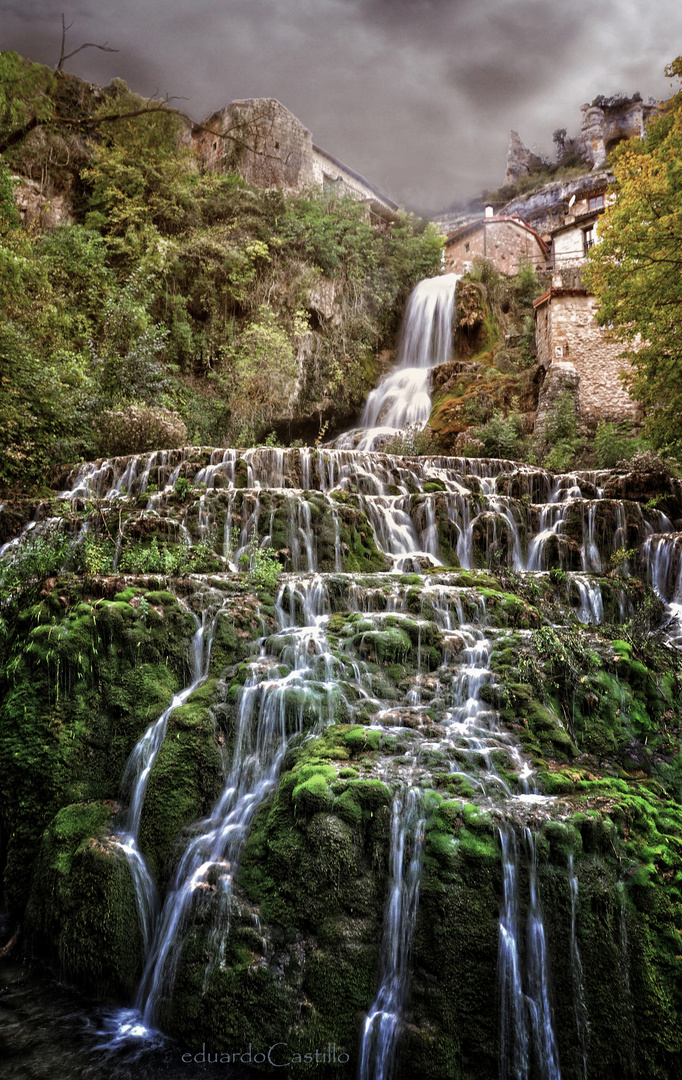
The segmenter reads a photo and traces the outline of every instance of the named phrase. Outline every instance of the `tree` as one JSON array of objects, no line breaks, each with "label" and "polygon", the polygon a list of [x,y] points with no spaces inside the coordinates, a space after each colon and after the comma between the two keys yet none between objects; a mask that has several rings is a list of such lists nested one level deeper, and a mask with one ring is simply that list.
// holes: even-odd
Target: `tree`
[{"label": "tree", "polygon": [[[596,319],[626,346],[622,355],[630,360],[633,369],[622,377],[632,396],[646,407],[646,432],[656,446],[682,451],[682,90],[663,104],[648,126],[645,138],[622,141],[609,158],[616,179],[611,192],[617,197],[609,201],[598,228],[599,243],[591,249],[585,280],[600,301]],[[665,68],[668,76],[682,77],[682,55]]]}]

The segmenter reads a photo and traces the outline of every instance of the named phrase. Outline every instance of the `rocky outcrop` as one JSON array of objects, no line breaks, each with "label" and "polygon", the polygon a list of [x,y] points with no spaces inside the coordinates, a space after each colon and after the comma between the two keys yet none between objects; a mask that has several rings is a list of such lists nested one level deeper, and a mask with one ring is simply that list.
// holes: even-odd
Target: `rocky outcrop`
[{"label": "rocky outcrop", "polygon": [[43,228],[52,229],[60,226],[73,224],[75,219],[70,191],[56,191],[51,196],[46,193],[40,183],[27,177],[15,177],[16,183],[14,190],[15,203],[23,225],[27,227],[37,225]]},{"label": "rocky outcrop", "polygon": [[606,170],[599,171],[568,180],[562,179],[550,181],[537,190],[514,198],[504,206],[504,214],[519,214],[542,235],[547,234],[564,223],[570,201],[573,196],[586,197],[593,191],[602,192],[613,180],[613,174]]},{"label": "rocky outcrop", "polygon": [[598,168],[604,163],[610,152],[618,143],[626,139],[644,136],[647,120],[656,112],[659,106],[655,99],[650,99],[648,103],[644,103],[638,92],[631,97],[617,95],[607,98],[599,96],[590,104],[581,105],[581,131],[576,147],[583,159],[594,168]]},{"label": "rocky outcrop", "polygon": [[509,147],[507,151],[505,185],[513,185],[521,176],[535,172],[547,164],[543,158],[532,151],[523,143],[518,132],[512,129]]}]

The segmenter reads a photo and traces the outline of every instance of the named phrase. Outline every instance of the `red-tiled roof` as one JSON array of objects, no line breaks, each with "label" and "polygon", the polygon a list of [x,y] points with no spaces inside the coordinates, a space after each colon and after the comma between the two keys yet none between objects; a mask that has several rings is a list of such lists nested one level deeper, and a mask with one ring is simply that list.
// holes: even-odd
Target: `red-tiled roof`
[{"label": "red-tiled roof", "polygon": [[591,295],[586,287],[557,287],[553,286],[535,300],[533,302],[533,307],[536,309],[548,301],[553,297],[566,296]]}]

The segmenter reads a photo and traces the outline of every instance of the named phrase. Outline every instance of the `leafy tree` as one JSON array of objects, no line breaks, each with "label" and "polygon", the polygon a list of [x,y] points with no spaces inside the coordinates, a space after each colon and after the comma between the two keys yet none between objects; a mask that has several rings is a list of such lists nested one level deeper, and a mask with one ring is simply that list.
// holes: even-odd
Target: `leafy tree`
[{"label": "leafy tree", "polygon": [[[442,241],[433,228],[405,214],[385,230],[373,227],[363,205],[348,197],[258,189],[235,174],[200,173],[185,144],[182,113],[136,96],[118,79],[102,90],[63,72],[33,65],[14,54],[0,53],[0,147],[9,169],[0,162],[0,490],[43,486],[53,466],[114,451],[107,434],[112,422],[118,426],[117,453],[139,451],[141,421],[172,425],[161,440],[221,445],[261,439],[283,416],[307,424],[312,414],[331,424],[354,414],[378,375],[377,351],[391,345],[405,300],[418,279],[438,272]],[[38,225],[24,230],[14,215],[11,171],[46,179],[45,192],[69,189],[76,223],[46,233]]]},{"label": "leafy tree", "polygon": [[[592,249],[585,279],[599,300],[598,321],[626,346],[623,355],[631,360],[633,373],[623,376],[633,397],[645,404],[647,433],[656,447],[682,448],[682,210],[682,91],[677,91],[648,125],[646,138],[623,141],[612,153],[610,162],[615,174],[614,200],[609,202],[598,228],[599,243]],[[666,75],[682,77],[682,55],[666,68]]]}]

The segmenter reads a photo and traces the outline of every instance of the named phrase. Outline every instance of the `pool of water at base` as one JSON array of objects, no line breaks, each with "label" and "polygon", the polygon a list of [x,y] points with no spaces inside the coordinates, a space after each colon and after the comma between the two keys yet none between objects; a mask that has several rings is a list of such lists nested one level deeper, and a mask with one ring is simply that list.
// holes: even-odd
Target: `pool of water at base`
[{"label": "pool of water at base", "polygon": [[[85,997],[72,987],[61,982],[43,967],[14,960],[0,962],[0,1074],[4,1080],[214,1080],[250,1080],[264,1073],[240,1064],[213,1063],[214,1049],[207,1047],[183,1047],[161,1036],[151,1041],[128,1041],[108,1050],[101,1047],[110,1037],[109,1032],[114,1018],[120,1018],[120,1011]],[[211,1065],[201,1061],[202,1053],[211,1059]],[[253,1053],[264,1049],[253,1046]],[[292,1069],[285,1069],[285,1074],[292,1075]],[[242,1052],[242,1047],[235,1047],[235,1052]]]}]

